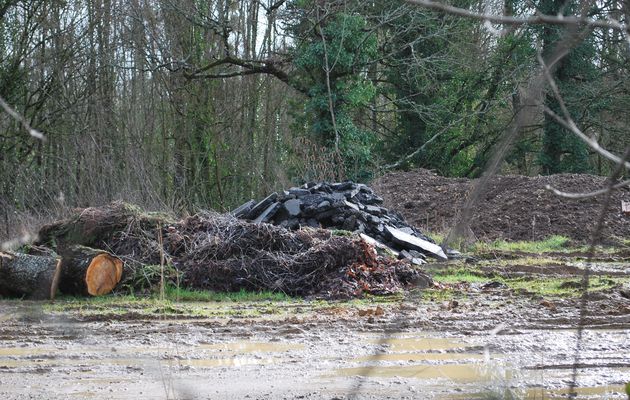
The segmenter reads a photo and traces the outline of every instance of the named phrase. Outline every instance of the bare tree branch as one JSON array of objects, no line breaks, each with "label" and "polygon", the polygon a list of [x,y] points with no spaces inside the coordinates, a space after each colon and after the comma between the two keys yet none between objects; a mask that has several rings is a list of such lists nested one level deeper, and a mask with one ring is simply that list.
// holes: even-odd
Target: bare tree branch
[{"label": "bare tree branch", "polygon": [[448,5],[438,2],[430,0],[404,0],[408,3],[448,13],[448,14],[506,25],[520,26],[521,25],[538,25],[542,24],[551,25],[572,26],[579,25],[589,29],[599,28],[616,29],[624,31],[628,30],[628,25],[610,18],[606,20],[597,20],[586,17],[567,16],[559,15],[549,15],[541,14],[523,17],[519,17],[478,13],[465,9]]},{"label": "bare tree branch", "polygon": [[[560,124],[579,138],[596,152],[606,158],[618,164],[622,163],[622,159],[616,156],[600,146],[596,139],[591,138],[582,132],[572,118],[561,95],[557,85],[551,73],[549,68],[539,53],[538,55],[538,59],[543,69],[544,74],[565,118],[563,119],[545,105],[543,111],[550,116]],[[630,169],[630,162],[623,161],[625,168]]]},{"label": "bare tree branch", "polygon": [[[582,199],[595,197],[609,192],[610,188],[606,188],[599,190],[591,192],[585,193],[576,193],[564,192],[556,189],[549,185],[545,185],[545,189],[550,191],[556,195],[564,198],[573,199]],[[611,189],[618,189],[623,187],[630,186],[630,179],[613,185]]]},{"label": "bare tree branch", "polygon": [[[569,398],[577,398],[576,390],[577,384],[578,368],[580,361],[580,354],[582,346],[583,333],[587,314],[587,306],[589,298],[589,294],[588,290],[591,271],[588,262],[584,270],[581,285],[580,312],[577,333],[576,344],[572,369],[572,378],[569,387]],[[592,259],[595,253],[595,247],[599,242],[601,233],[604,225],[604,221],[610,205],[615,180],[620,176],[623,170],[623,165],[630,155],[630,147],[627,147],[622,158],[609,178],[606,192],[606,196],[603,202],[601,210],[597,224],[592,234],[591,241],[587,255],[587,260]]]},{"label": "bare tree branch", "polygon": [[[339,133],[337,127],[332,94],[330,79],[331,72],[333,67],[329,67],[329,62],[326,39],[324,32],[321,26],[322,25],[318,25],[320,34],[322,39],[323,48],[324,56],[324,70],[326,78],[326,85],[328,97],[328,105],[334,132],[335,134],[335,140],[334,144],[335,148],[335,152],[339,152]],[[319,18],[319,7],[317,10],[318,20]]]},{"label": "bare tree branch", "polygon": [[[228,56],[212,62],[191,72],[184,72],[184,76],[189,79],[212,78],[225,78],[248,75],[259,73],[268,74],[274,76],[284,83],[289,84],[289,74],[278,67],[282,62],[271,60],[246,60],[232,56]],[[204,72],[225,64],[239,66],[242,70],[216,74],[204,74]]]},{"label": "bare tree branch", "polygon": [[29,134],[31,136],[42,141],[45,140],[45,136],[39,131],[31,127],[27,120],[20,114],[7,104],[5,100],[0,95],[0,105],[4,110],[4,111],[21,124],[24,128]]},{"label": "bare tree branch", "polygon": [[580,130],[575,124],[572,119],[567,122],[546,106],[542,109],[557,122],[582,140],[592,149],[596,152],[609,160],[618,164],[623,163],[623,165],[626,169],[630,169],[630,162],[624,161],[619,157],[611,153],[607,150],[601,147],[595,139],[589,137]]}]

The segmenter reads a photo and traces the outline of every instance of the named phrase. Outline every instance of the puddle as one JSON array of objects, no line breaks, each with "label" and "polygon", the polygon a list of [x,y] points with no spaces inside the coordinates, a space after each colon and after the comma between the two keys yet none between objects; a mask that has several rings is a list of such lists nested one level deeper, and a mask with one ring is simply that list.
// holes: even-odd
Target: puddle
[{"label": "puddle", "polygon": [[336,376],[361,376],[366,377],[389,378],[395,377],[421,379],[445,379],[459,383],[475,383],[498,378],[481,364],[445,364],[443,365],[423,365],[401,366],[385,366],[369,367],[347,368],[341,369],[336,372]]},{"label": "puddle", "polygon": [[[613,399],[611,398],[627,399],[623,386],[619,385],[620,386],[606,386],[586,387],[576,388],[575,391],[578,395],[578,399]],[[523,398],[529,400],[566,399],[569,393],[569,389],[554,389],[532,388],[525,391]]]},{"label": "puddle", "polygon": [[164,365],[189,366],[198,367],[236,367],[250,365],[266,365],[283,362],[284,360],[277,358],[234,357],[233,357],[229,358],[187,359],[130,358],[105,358],[75,359],[59,358],[55,359],[15,360],[0,360],[0,368],[56,367],[57,366],[68,366],[83,367],[111,365],[129,367],[133,366],[140,367],[159,364]]},{"label": "puddle", "polygon": [[18,359],[0,360],[0,368],[4,367],[7,368],[44,367],[67,366],[84,367],[108,365],[129,366],[140,366],[149,363],[156,363],[162,360],[157,359],[141,358],[84,358],[80,359],[58,358],[49,358],[45,359]]},{"label": "puddle", "polygon": [[285,360],[274,358],[264,358],[242,357],[236,357],[232,358],[206,359],[175,360],[174,362],[183,365],[198,367],[235,367],[253,365],[268,365],[282,362]]},{"label": "puddle", "polygon": [[[383,343],[388,344],[391,351],[402,352],[410,352],[438,350],[449,350],[461,348],[465,348],[467,344],[452,339],[444,338],[411,337],[410,337],[405,338],[392,338],[388,339]],[[371,343],[380,343],[383,341],[376,340],[372,340]]]},{"label": "puddle", "polygon": [[203,344],[198,347],[205,350],[224,351],[238,353],[253,353],[260,352],[264,353],[281,352],[285,352],[293,350],[300,350],[304,349],[304,345],[292,343],[258,342],[239,341],[235,342],[210,344]]},{"label": "puddle", "polygon": [[367,357],[361,357],[351,360],[353,362],[368,362],[391,361],[451,361],[466,360],[470,359],[479,360],[484,358],[484,356],[480,354],[466,353],[398,353],[396,354],[382,354],[366,356]]},{"label": "puddle", "polygon": [[47,348],[29,347],[9,347],[7,348],[0,348],[0,356],[26,356],[44,354],[58,352],[58,349]]},{"label": "puddle", "polygon": [[230,357],[208,358],[171,358],[171,349],[136,347],[110,349],[104,348],[85,348],[63,349],[28,347],[20,347],[0,348],[0,368],[30,368],[53,367],[91,367],[108,366],[141,367],[159,363],[169,365],[199,367],[236,367],[250,365],[268,365],[285,361],[279,358],[265,357],[241,356],[242,354],[265,353],[282,353],[290,351],[303,349],[305,345],[291,343],[259,342],[238,341],[226,343],[205,344],[195,347],[210,354],[215,354],[225,352]]}]

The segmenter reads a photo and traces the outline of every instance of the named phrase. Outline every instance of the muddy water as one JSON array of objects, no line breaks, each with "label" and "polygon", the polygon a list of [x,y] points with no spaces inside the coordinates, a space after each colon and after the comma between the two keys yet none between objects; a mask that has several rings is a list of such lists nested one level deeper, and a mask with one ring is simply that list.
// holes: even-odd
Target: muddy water
[{"label": "muddy water", "polygon": [[[455,399],[478,398],[515,398],[538,399],[566,398],[566,387],[570,374],[565,354],[559,358],[546,354],[546,349],[559,345],[562,351],[570,349],[568,341],[576,332],[564,330],[555,332],[530,331],[502,337],[496,336],[473,335],[442,338],[438,332],[418,332],[390,338],[386,335],[344,334],[343,339],[333,334],[324,341],[303,340],[267,342],[258,340],[155,347],[139,347],[93,348],[81,345],[66,348],[42,347],[5,347],[0,350],[0,382],[9,383],[13,377],[29,383],[29,390],[42,394],[51,388],[39,385],[37,381],[61,379],[61,385],[55,387],[51,398],[67,396],[71,398],[102,397],[103,389],[113,390],[106,398],[130,398],[141,395],[170,398],[161,392],[159,383],[166,381],[176,393],[176,382],[188,382],[201,397],[212,394],[209,378],[220,379],[225,398],[256,393],[262,385],[270,394],[279,389],[285,395],[293,393],[296,383],[316,394],[321,389],[335,394],[354,390],[352,383],[360,383],[359,397],[376,398],[389,392],[402,396],[418,393],[432,394],[426,398]],[[594,353],[586,352],[583,361],[589,364],[588,377],[578,391],[579,398],[592,399],[624,398],[621,385],[628,376],[628,369],[616,367],[628,354],[618,354],[619,346],[628,346],[627,332],[610,331],[587,331],[585,342]],[[20,398],[18,392],[2,386],[3,398]],[[277,385],[265,383],[271,376]],[[339,341],[348,342],[346,346],[339,346]],[[353,352],[364,355],[352,357]]]},{"label": "muddy water", "polygon": [[[314,314],[281,320],[260,318],[236,321],[226,318],[161,322],[137,320],[83,322],[46,314],[22,319],[18,311],[8,315],[0,328],[0,399],[87,399],[231,399],[248,397],[253,399],[300,398],[353,398],[490,399],[494,398],[565,399],[571,378],[576,329],[557,329],[559,324],[541,329],[525,328],[541,324],[542,317],[557,321],[568,316],[562,309],[553,313],[546,309],[536,309],[531,322],[515,324],[527,316],[522,313],[539,303],[519,303],[518,299],[503,304],[494,299],[486,304],[490,311],[480,312],[478,304],[468,314],[463,305],[460,313],[446,312],[430,304],[387,308],[384,316],[372,320],[346,317],[358,314],[351,310],[340,316]],[[626,399],[621,386],[630,379],[630,328],[614,329],[588,329],[584,331],[577,390],[579,399]],[[399,312],[408,309],[401,328]]]},{"label": "muddy water", "polygon": [[[377,354],[352,360],[363,366],[343,368],[336,371],[336,376],[345,377],[373,378],[404,380],[434,393],[439,393],[439,387],[453,387],[460,392],[433,396],[446,399],[495,398],[550,399],[567,397],[569,393],[567,386],[571,379],[572,367],[572,349],[575,345],[576,330],[537,331],[531,330],[508,335],[471,336],[448,339],[437,337],[427,337],[425,333],[410,337],[373,340],[378,343],[385,343],[385,349]],[[578,385],[584,385],[576,390],[579,399],[626,399],[622,385],[630,379],[628,359],[630,347],[630,330],[585,330]]]}]

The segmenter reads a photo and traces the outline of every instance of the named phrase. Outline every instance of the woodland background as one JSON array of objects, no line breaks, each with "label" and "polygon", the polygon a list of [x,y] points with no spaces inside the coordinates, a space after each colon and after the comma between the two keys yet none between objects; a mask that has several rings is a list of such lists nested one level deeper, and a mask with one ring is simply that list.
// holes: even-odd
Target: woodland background
[{"label": "woodland background", "polygon": [[[478,176],[519,107],[527,79],[539,66],[535,55],[548,53],[563,34],[562,25],[522,25],[507,29],[474,19],[465,19],[398,1],[308,0],[128,0],[0,1],[0,96],[46,137],[43,141],[31,136],[18,121],[0,112],[0,237],[9,238],[33,220],[61,213],[69,207],[97,205],[121,198],[147,208],[189,213],[200,207],[224,210],[274,190],[310,180],[369,180],[391,169],[430,168],[446,176]],[[603,27],[590,30],[552,72],[572,117],[583,131],[618,156],[630,142],[630,50],[624,32]],[[502,172],[528,175],[573,172],[609,174],[613,166],[541,111],[543,106],[558,111],[557,99],[549,92],[536,108],[507,157]],[[519,16],[537,13],[573,15],[583,10],[591,19],[630,21],[630,6],[621,0],[589,2],[549,0],[452,0],[450,4],[479,13]]]}]

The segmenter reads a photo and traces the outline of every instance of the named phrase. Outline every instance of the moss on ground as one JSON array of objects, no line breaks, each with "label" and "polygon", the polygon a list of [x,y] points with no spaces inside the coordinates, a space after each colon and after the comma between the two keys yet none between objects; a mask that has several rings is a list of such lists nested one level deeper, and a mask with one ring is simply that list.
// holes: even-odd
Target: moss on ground
[{"label": "moss on ground", "polygon": [[[473,284],[495,281],[503,284],[517,292],[523,292],[548,297],[572,297],[579,296],[582,292],[582,286],[581,277],[576,275],[558,276],[552,276],[536,274],[514,277],[504,276],[499,273],[482,272],[479,268],[462,266],[444,270],[434,273],[433,278],[436,282],[447,285],[446,289],[437,290],[452,290],[447,286],[462,283]],[[588,290],[592,292],[611,288],[629,282],[630,277],[610,276],[594,276],[589,279],[589,286]]]}]

